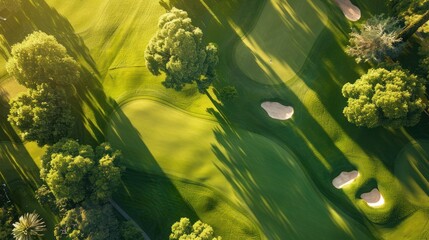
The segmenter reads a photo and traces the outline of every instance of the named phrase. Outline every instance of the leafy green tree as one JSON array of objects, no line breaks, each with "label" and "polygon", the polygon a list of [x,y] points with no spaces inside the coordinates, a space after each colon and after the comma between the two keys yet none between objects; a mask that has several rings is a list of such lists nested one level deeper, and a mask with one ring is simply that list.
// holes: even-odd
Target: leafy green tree
[{"label": "leafy green tree", "polygon": [[398,128],[402,126],[415,126],[420,120],[421,114],[426,107],[424,94],[425,92],[424,80],[401,69],[395,69],[391,71],[382,68],[371,69],[353,84],[348,83],[343,86],[342,92],[344,97],[348,98],[348,104],[344,109],[343,113],[347,117],[348,121],[357,125],[372,128],[380,126]]},{"label": "leafy green tree", "polygon": [[146,49],[145,54],[146,64],[150,72],[155,75],[160,75],[162,71],[166,74],[166,78],[163,84],[166,88],[173,88],[180,91],[186,84],[196,83],[200,92],[204,93],[216,77],[215,67],[218,63],[217,48],[212,42],[205,46],[203,42],[203,32],[199,28],[192,25],[192,21],[188,16],[187,12],[174,8],[169,12],[161,16],[158,25],[159,29],[155,35],[150,41]]},{"label": "leafy green tree", "polygon": [[97,205],[84,207],[78,207],[67,211],[61,221],[56,227],[54,231],[57,240],[63,239],[80,240],[120,240],[120,231],[121,231],[119,222],[112,209],[111,205],[107,204],[102,206]]},{"label": "leafy green tree", "polygon": [[392,16],[399,16],[402,18],[415,14],[420,14],[427,11],[429,8],[429,0],[389,0],[387,1],[390,12]]},{"label": "leafy green tree", "polygon": [[141,232],[136,228],[132,222],[128,221],[121,223],[121,239],[124,240],[144,240],[144,239]]},{"label": "leafy green tree", "polygon": [[7,208],[1,207],[0,210],[0,239],[11,239],[12,227],[13,219],[9,213],[8,212]]},{"label": "leafy green tree", "polygon": [[35,192],[35,197],[41,205],[49,207],[52,211],[57,212],[58,210],[55,197],[51,191],[47,186],[43,184],[43,185],[38,188]]},{"label": "leafy green tree", "polygon": [[74,203],[78,204],[86,200],[90,200],[94,202],[106,202],[119,185],[121,180],[121,175],[124,169],[119,166],[121,157],[121,153],[111,148],[109,144],[105,143],[97,147],[95,153],[91,146],[85,145],[81,145],[74,140],[68,139],[63,139],[47,149],[46,153],[41,158],[42,162],[41,177],[49,187],[57,200],[62,198],[70,200]]},{"label": "leafy green tree", "polygon": [[92,185],[92,192],[93,192],[91,196],[93,201],[103,201],[110,198],[112,193],[112,189],[117,189],[120,183],[121,176],[122,170],[121,168],[115,165],[115,157],[109,155],[105,155],[100,159],[98,161],[98,166],[94,168],[89,178]]},{"label": "leafy green tree", "polygon": [[40,218],[38,214],[34,213],[26,213],[19,218],[19,221],[14,223],[13,226],[14,226],[13,231],[13,235],[16,240],[31,240],[36,238],[37,237],[43,236],[42,232],[46,231],[46,227],[44,221]]},{"label": "leafy green tree", "polygon": [[169,239],[172,240],[221,240],[221,236],[215,237],[213,228],[209,225],[200,221],[195,222],[192,226],[189,218],[181,218],[179,222],[174,223],[171,228],[172,233],[170,234]]},{"label": "leafy green tree", "polygon": [[87,176],[91,174],[94,164],[93,159],[86,158],[79,156],[74,157],[70,155],[64,155],[60,153],[58,154],[53,154],[50,161],[51,168],[44,178],[47,184],[50,188],[57,199],[66,198],[71,200],[76,203],[79,203],[86,199],[87,189],[90,183]]},{"label": "leafy green tree", "polygon": [[222,87],[219,91],[215,91],[219,99],[219,100],[224,101],[229,101],[237,97],[238,95],[238,93],[235,87],[233,86],[224,86],[226,87]]},{"label": "leafy green tree", "polygon": [[54,36],[45,33],[40,31],[36,31],[26,37],[23,42],[13,45],[11,52],[11,56],[6,65],[7,71],[17,79],[19,83],[29,88],[35,89],[40,84],[45,83],[52,87],[55,86],[64,86],[75,83],[80,75],[78,63],[73,58],[68,55],[65,47],[58,43]]},{"label": "leafy green tree", "polygon": [[1,190],[0,188],[0,239],[12,239],[12,232],[13,228],[12,223],[13,225],[14,219],[18,219],[17,210],[15,206],[9,197],[8,192],[8,188],[7,190],[6,185],[3,185]]},{"label": "leafy green tree", "polygon": [[69,135],[74,124],[74,118],[72,115],[71,109],[66,100],[65,93],[59,90],[54,91],[45,84],[37,86],[37,89],[30,89],[26,92],[21,94],[10,102],[11,107],[9,112],[8,121],[19,129],[24,140],[32,141],[36,141],[40,147],[46,144],[52,144]]},{"label": "leafy green tree", "polygon": [[350,32],[349,44],[346,50],[347,54],[355,58],[356,62],[364,62],[373,61],[380,62],[385,60],[385,58],[392,58],[397,56],[401,48],[401,44],[400,43],[402,40],[399,36],[401,29],[398,24],[398,21],[389,17],[385,18],[381,15],[379,16],[375,16],[367,20],[360,29],[353,29],[351,33]]},{"label": "leafy green tree", "polygon": [[2,9],[6,9],[11,12],[15,12],[20,9],[21,5],[21,0],[0,0],[0,10]]},{"label": "leafy green tree", "polygon": [[404,42],[408,40],[413,34],[420,31],[423,32],[429,32],[429,22],[428,24],[429,16],[429,0],[388,0],[388,6],[390,11],[390,15],[395,17],[399,17],[404,23],[406,27],[402,30],[399,36]]}]

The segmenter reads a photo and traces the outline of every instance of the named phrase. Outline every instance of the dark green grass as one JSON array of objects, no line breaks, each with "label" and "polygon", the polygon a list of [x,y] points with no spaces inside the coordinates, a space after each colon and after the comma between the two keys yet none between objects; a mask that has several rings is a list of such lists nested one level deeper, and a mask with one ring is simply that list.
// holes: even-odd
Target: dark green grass
[{"label": "dark green grass", "polygon": [[[336,6],[327,2],[330,13],[330,21],[318,39],[297,77],[287,83],[269,87],[258,84],[248,78],[236,67],[233,56],[235,43],[254,26],[264,1],[196,1],[175,1],[174,5],[189,12],[195,24],[203,29],[208,40],[219,44],[221,62],[218,69],[220,79],[214,86],[233,85],[237,87],[240,96],[232,103],[214,104],[220,113],[214,115],[222,124],[225,134],[217,132],[219,145],[223,145],[227,152],[221,154],[215,148],[219,162],[219,167],[229,181],[253,209],[249,211],[255,215],[262,229],[274,239],[282,239],[288,236],[310,238],[325,236],[344,237],[350,222],[357,222],[356,228],[364,232],[372,231],[373,236],[366,235],[360,238],[410,236],[413,223],[424,226],[428,215],[420,197],[427,193],[427,185],[420,183],[421,192],[412,191],[416,199],[406,199],[409,182],[425,182],[427,175],[420,180],[410,167],[408,176],[395,168],[395,160],[401,149],[416,139],[429,139],[427,116],[417,127],[397,130],[357,128],[346,121],[341,112],[346,102],[341,95],[341,86],[356,79],[368,69],[369,65],[358,65],[343,53],[350,25]],[[79,84],[78,89],[80,99],[76,100],[76,105],[84,103],[82,108],[76,107],[83,125],[77,128],[76,137],[82,137],[84,142],[103,141],[109,117],[114,105],[108,97],[111,93],[116,99],[138,87],[136,74],[123,72],[114,77],[116,81],[136,80],[127,84],[122,91],[104,81],[109,92],[105,94],[98,80],[108,76],[109,68],[142,61],[141,57],[130,56],[130,51],[120,51],[121,46],[130,50],[132,42],[124,43],[121,39],[127,37],[127,29],[132,29],[133,23],[140,24],[129,20],[119,32],[112,28],[96,28],[98,35],[94,36],[84,18],[77,20],[77,13],[86,7],[95,6],[101,1],[92,1],[64,10],[84,37],[78,37],[68,21],[45,3],[37,0],[26,6],[25,14],[12,25],[8,26],[7,41],[11,44],[20,40],[33,29],[42,29],[57,36],[70,52],[84,64],[87,73],[85,77],[90,84]],[[162,172],[155,159],[125,115],[121,113],[117,125],[125,124],[126,132],[117,133],[124,150],[128,145],[141,155],[132,157],[146,160],[146,164],[158,169],[156,177],[130,171],[126,173],[124,182],[129,191],[122,191],[114,197],[139,223],[156,237],[167,237],[170,224],[185,215],[194,219],[201,218],[219,229],[221,233],[231,237],[223,228],[227,223],[217,210],[209,211],[214,194],[203,190],[196,190],[187,183],[168,179]],[[311,206],[325,213],[333,208],[338,216],[332,215],[331,223],[337,222],[339,226],[325,229],[319,221],[311,222],[315,230],[307,231],[300,222],[313,217],[293,205],[302,188],[310,188],[306,185],[296,187],[296,193],[281,192],[283,179],[290,186],[294,186],[293,171],[286,177],[286,164],[278,161],[277,157],[260,162],[249,157],[267,146],[251,145],[240,139],[249,138],[249,132],[256,133],[292,151],[299,165],[303,167],[305,176],[311,179],[326,202],[326,206]],[[268,118],[259,105],[263,100],[275,100],[294,107],[296,112],[290,121],[282,123]],[[330,182],[340,171],[355,169],[361,170],[362,176],[353,186],[342,191],[334,189]],[[389,202],[385,208],[375,210],[368,207],[359,199],[359,194],[374,187],[379,187]],[[366,18],[385,9],[382,2],[366,0],[357,3]],[[99,23],[121,19],[119,11],[111,11],[117,15],[110,17],[106,14]],[[254,234],[254,230],[241,227],[236,231]],[[144,91],[163,89],[146,84]],[[51,0],[56,6],[67,8],[63,2]],[[102,49],[104,36],[111,42]],[[91,43],[91,51],[84,45],[84,40]],[[308,199],[302,203],[312,204],[311,194]],[[139,73],[145,78],[151,78],[148,73]],[[101,66],[102,73],[98,74],[96,65]],[[160,93],[150,95],[166,99]],[[128,2],[122,6],[131,7],[133,2]],[[6,136],[11,133],[7,129],[2,136]],[[292,234],[285,236],[285,229]],[[179,107],[187,105],[180,101]],[[287,223],[291,218],[297,222]],[[356,238],[361,235],[350,233]],[[139,39],[133,32],[134,40]],[[224,219],[232,219],[231,214]],[[131,61],[120,60],[126,57]],[[146,181],[148,185],[147,193],[145,187]],[[129,68],[130,73],[136,69]]]},{"label": "dark green grass", "polygon": [[34,196],[34,192],[41,183],[39,176],[39,169],[35,164],[25,148],[22,144],[16,144],[9,142],[0,142],[0,157],[1,169],[0,173],[2,182],[6,183],[7,187],[10,192],[9,196],[12,202],[16,205],[19,210],[19,214],[21,215],[25,213],[36,212],[42,217],[47,227],[44,238],[47,239],[54,239],[53,232],[54,227],[58,220],[54,214],[48,209],[38,203]]},{"label": "dark green grass", "polygon": [[236,208],[232,207],[227,199],[222,198],[218,193],[200,184],[173,178],[164,178],[157,175],[151,175],[129,170],[123,180],[123,187],[115,197],[120,205],[125,206],[132,218],[138,221],[149,235],[155,239],[167,239],[171,231],[170,226],[182,217],[186,216],[194,222],[200,219],[204,222],[209,224],[214,228],[217,235],[221,235],[225,239],[260,239],[258,231],[250,221],[245,217],[241,217],[242,213],[237,211]]}]

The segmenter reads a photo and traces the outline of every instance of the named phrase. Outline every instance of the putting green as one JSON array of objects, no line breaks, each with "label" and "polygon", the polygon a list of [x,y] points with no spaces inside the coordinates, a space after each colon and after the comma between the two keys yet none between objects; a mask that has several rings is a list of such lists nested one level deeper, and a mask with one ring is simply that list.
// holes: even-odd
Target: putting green
[{"label": "putting green", "polygon": [[234,52],[235,61],[239,68],[251,79],[260,83],[267,84],[275,84],[286,81],[295,77],[303,65],[312,47],[318,36],[323,29],[328,19],[326,15],[327,10],[323,2],[319,0],[312,1],[296,0],[292,1],[268,0],[254,28],[237,46]]},{"label": "putting green", "polygon": [[[124,152],[129,170],[124,177],[124,188],[114,197],[154,238],[167,236],[171,223],[186,214],[194,220],[200,218],[214,226],[216,231],[228,239],[257,237],[255,233],[261,231],[261,239],[370,239],[374,238],[403,239],[424,238],[427,224],[427,175],[418,169],[426,169],[425,161],[429,158],[414,146],[398,154],[400,149],[415,139],[428,139],[427,124],[404,130],[362,129],[347,123],[341,112],[346,100],[341,97],[341,86],[347,81],[352,81],[366,70],[344,54],[343,50],[349,25],[337,7],[330,9],[322,0],[267,0],[261,10],[258,4],[242,1],[194,0],[176,1],[192,14],[193,22],[203,29],[207,41],[214,41],[219,44],[220,62],[218,69],[220,81],[215,84],[235,85],[240,95],[233,103],[218,107],[223,116],[210,116],[205,109],[215,107],[205,95],[200,95],[192,88],[179,92],[164,89],[160,83],[163,77],[153,77],[144,66],[143,51],[151,36],[155,33],[159,16],[165,11],[156,0],[145,1],[131,0],[118,1],[110,0],[73,1],[51,0],[45,1],[55,9],[48,8],[44,0],[34,0],[35,4],[28,4],[22,25],[38,27],[53,34],[78,56],[81,63],[88,65],[93,61],[100,72],[105,94],[123,105],[110,115],[110,127],[100,129],[111,143]],[[296,109],[294,118],[287,122],[277,122],[268,118],[259,105],[262,99],[281,98]],[[341,190],[333,189],[331,182],[336,172],[355,167],[362,174],[353,184]],[[386,200],[386,205],[378,209],[368,207],[358,196],[368,190],[378,186]],[[94,95],[94,108],[85,108],[85,118],[92,119],[109,117]],[[363,15],[383,10],[381,1],[363,0],[359,2]],[[20,41],[31,27],[8,33],[8,40]],[[1,84],[13,97],[19,90],[13,81],[6,80]],[[34,164],[25,161],[31,158],[9,147],[15,160],[24,156],[24,166]],[[35,160],[42,150],[26,143],[29,153]],[[422,226],[418,233],[412,233],[415,225]],[[81,39],[73,38],[75,31]],[[28,202],[23,194],[23,205]],[[100,117],[94,114],[100,108]],[[263,88],[254,82],[265,84]],[[246,29],[253,24],[253,30]]]}]

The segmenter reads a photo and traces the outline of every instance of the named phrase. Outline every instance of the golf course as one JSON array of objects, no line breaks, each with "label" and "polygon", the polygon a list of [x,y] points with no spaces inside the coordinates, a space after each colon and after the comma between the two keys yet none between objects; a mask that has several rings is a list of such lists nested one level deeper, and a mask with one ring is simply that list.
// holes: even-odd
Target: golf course
[{"label": "golf course", "polygon": [[[350,102],[345,98],[343,85],[354,82],[376,65],[369,61],[357,63],[347,52],[350,29],[357,29],[373,16],[389,13],[388,0],[343,0],[97,0],[75,1],[53,0],[21,0],[20,10],[8,14],[7,20],[0,20],[0,182],[6,184],[11,199],[20,214],[37,212],[44,221],[46,230],[43,235],[33,239],[55,239],[54,232],[62,216],[37,201],[34,192],[43,184],[47,184],[58,197],[40,170],[47,166],[42,158],[51,145],[25,140],[16,126],[10,123],[8,102],[29,89],[8,72],[5,64],[13,55],[11,49],[36,30],[53,36],[79,65],[79,79],[65,92],[75,121],[68,138],[94,147],[106,142],[122,153],[121,163],[124,169],[120,183],[108,200],[118,205],[114,213],[120,221],[130,220],[150,240],[171,239],[172,225],[183,217],[209,224],[222,240],[355,239],[421,240],[429,237],[429,103],[416,125],[393,128],[383,125],[369,128],[352,124],[342,111]],[[145,50],[161,26],[160,17],[172,8],[186,11],[194,26],[202,30],[204,43],[214,42],[217,50],[216,78],[204,92],[195,84],[186,84],[181,89],[168,88],[168,73],[153,74]],[[396,60],[412,73],[417,67],[417,37],[412,36]],[[232,87],[237,92],[229,99],[223,98],[221,92],[226,87]],[[64,237],[63,239],[96,239],[100,238]]]}]

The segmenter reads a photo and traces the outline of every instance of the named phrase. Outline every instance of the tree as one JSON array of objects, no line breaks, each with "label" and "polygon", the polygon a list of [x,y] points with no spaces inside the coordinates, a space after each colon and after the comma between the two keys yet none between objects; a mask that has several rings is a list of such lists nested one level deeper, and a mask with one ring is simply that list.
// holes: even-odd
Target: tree
[{"label": "tree", "polygon": [[28,89],[27,92],[21,94],[10,102],[11,107],[8,117],[8,121],[19,129],[24,140],[37,142],[39,146],[43,146],[46,144],[52,144],[69,135],[74,124],[74,118],[72,115],[71,109],[66,100],[65,93],[58,89],[55,91],[49,88],[45,83],[37,87],[37,89]]},{"label": "tree", "polygon": [[426,13],[419,17],[417,17],[417,19],[404,28],[400,33],[398,37],[402,39],[404,42],[408,40],[413,34],[417,32],[419,28],[429,21],[429,9]]},{"label": "tree", "polygon": [[96,205],[84,207],[78,207],[67,211],[59,224],[55,228],[54,233],[57,239],[88,240],[103,240],[107,239],[112,240],[120,240],[120,225],[112,209],[111,205],[107,204],[106,205],[100,206]]},{"label": "tree", "polygon": [[47,186],[43,184],[43,185],[38,188],[35,192],[35,197],[41,205],[49,207],[52,211],[57,212],[58,210],[55,197],[52,192]]},{"label": "tree", "polygon": [[121,153],[111,148],[109,144],[104,143],[97,147],[94,153],[92,146],[78,144],[75,140],[67,139],[63,139],[47,149],[46,153],[42,157],[42,167],[40,175],[57,199],[66,199],[71,200],[74,204],[79,204],[86,200],[90,200],[95,203],[103,203],[107,201],[120,184],[123,168],[119,166],[121,157]]},{"label": "tree", "polygon": [[1,207],[0,210],[0,239],[11,239],[12,228],[13,218],[10,214],[7,208]]},{"label": "tree", "polygon": [[14,221],[18,216],[17,214],[17,210],[14,204],[10,200],[8,195],[8,191],[5,184],[3,184],[1,189],[0,190],[0,239],[12,239],[12,233],[13,227],[12,225]]},{"label": "tree", "polygon": [[124,240],[144,240],[144,239],[141,232],[137,229],[131,221],[126,221],[121,224],[121,239]]},{"label": "tree", "polygon": [[0,0],[0,10],[2,9],[6,9],[11,12],[16,12],[21,6],[21,0]]},{"label": "tree", "polygon": [[67,53],[65,47],[58,43],[54,36],[45,33],[40,31],[36,31],[26,37],[23,42],[13,45],[11,52],[11,56],[6,65],[7,71],[17,79],[19,83],[29,88],[35,89],[40,84],[45,83],[52,87],[53,86],[64,86],[75,83],[80,75],[78,63],[71,57]]},{"label": "tree", "polygon": [[344,97],[348,98],[348,104],[344,109],[343,113],[347,117],[348,121],[359,126],[365,126],[371,128],[380,126],[397,128],[403,126],[415,126],[420,120],[421,114],[426,107],[424,94],[425,92],[424,80],[401,69],[395,69],[391,71],[381,68],[376,69],[371,69],[353,84],[347,82],[343,87],[342,92]]},{"label": "tree", "polygon": [[399,36],[401,29],[398,25],[398,21],[392,18],[385,18],[381,15],[379,16],[375,16],[367,20],[360,30],[353,29],[351,33],[350,32],[349,44],[346,50],[347,54],[355,58],[356,62],[363,62],[373,61],[380,62],[384,60],[388,57],[392,58],[397,56],[401,47],[401,44],[399,44],[402,40]]},{"label": "tree", "polygon": [[202,94],[216,78],[215,66],[218,64],[217,48],[212,42],[205,46],[203,42],[203,32],[199,28],[192,25],[192,21],[188,16],[187,12],[172,7],[171,11],[161,16],[158,25],[159,29],[155,35],[150,41],[145,51],[145,56],[146,64],[150,72],[155,75],[160,75],[162,71],[166,74],[166,78],[163,84],[166,88],[173,88],[178,91],[182,89],[185,84],[197,83],[198,89]]},{"label": "tree", "polygon": [[221,90],[218,91],[216,90],[215,92],[220,101],[228,101],[232,100],[238,96],[238,93],[235,87],[233,86],[226,86],[219,89]]},{"label": "tree", "polygon": [[191,221],[187,218],[181,218],[179,222],[174,223],[171,228],[172,232],[169,237],[170,240],[221,240],[221,237],[215,237],[214,234],[213,228],[209,225],[202,222],[200,220],[196,222],[191,227]]},{"label": "tree", "polygon": [[[429,25],[425,23],[427,23],[429,19],[429,0],[388,0],[388,6],[390,11],[390,15],[393,16],[398,17],[404,22],[406,26],[401,32],[399,36],[404,42],[408,40],[413,34],[419,31],[429,31]],[[426,27],[422,28],[425,24],[426,24]]]},{"label": "tree", "polygon": [[425,12],[429,9],[429,0],[388,0],[388,7],[392,16],[399,16],[402,18],[416,14],[421,14]]},{"label": "tree", "polygon": [[43,220],[40,218],[38,214],[34,213],[27,213],[25,214],[19,218],[19,221],[14,223],[13,226],[14,226],[13,233],[14,238],[18,240],[30,240],[35,239],[32,237],[38,237],[43,236],[42,232],[46,231],[46,227]]}]

